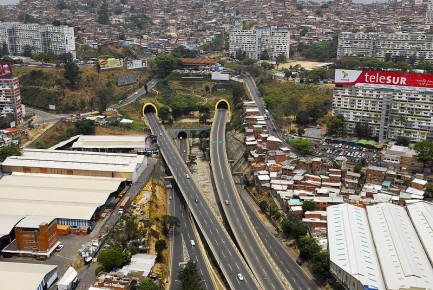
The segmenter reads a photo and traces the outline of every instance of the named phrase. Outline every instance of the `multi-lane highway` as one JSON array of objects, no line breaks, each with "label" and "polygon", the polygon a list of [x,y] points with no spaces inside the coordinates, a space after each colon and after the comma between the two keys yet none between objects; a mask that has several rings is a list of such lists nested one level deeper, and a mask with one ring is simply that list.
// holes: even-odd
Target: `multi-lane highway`
[{"label": "multi-lane highway", "polygon": [[180,288],[180,281],[177,280],[177,276],[182,267],[182,265],[190,260],[196,262],[199,274],[202,282],[201,285],[203,289],[216,290],[214,283],[211,276],[209,267],[207,266],[202,254],[198,239],[193,229],[193,227],[188,210],[186,209],[177,193],[174,193],[174,190],[170,190],[169,195],[169,215],[176,216],[180,221],[181,226],[172,232],[172,243],[173,247],[171,252],[172,256],[171,261],[171,279],[170,290],[175,290]]},{"label": "multi-lane highway", "polygon": [[248,218],[245,210],[240,200],[239,196],[229,169],[225,145],[225,127],[227,111],[222,108],[216,111],[214,120],[211,131],[211,160],[214,179],[218,193],[222,203],[225,214],[232,230],[241,250],[245,256],[256,277],[260,282],[264,289],[290,289],[290,285],[283,276],[278,273],[278,268],[272,264],[273,260],[264,246]]},{"label": "multi-lane highway", "polygon": [[222,225],[220,224],[196,185],[190,177],[191,174],[186,166],[167,133],[159,122],[155,113],[146,113],[147,120],[152,132],[158,136],[158,140],[160,151],[163,155],[185,199],[187,204],[199,227],[221,270],[231,289],[247,290],[260,289],[256,280],[232,241]]}]

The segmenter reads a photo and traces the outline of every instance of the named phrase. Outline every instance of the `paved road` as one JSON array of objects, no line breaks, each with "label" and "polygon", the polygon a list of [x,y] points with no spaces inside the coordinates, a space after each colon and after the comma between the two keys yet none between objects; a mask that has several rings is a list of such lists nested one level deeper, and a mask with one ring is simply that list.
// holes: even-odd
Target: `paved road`
[{"label": "paved road", "polygon": [[35,116],[33,123],[34,125],[43,124],[41,123],[55,122],[59,120],[68,116],[69,115],[61,114],[57,114],[49,113],[44,111],[29,107],[26,106],[26,113],[33,113]]},{"label": "paved road", "polygon": [[224,211],[232,230],[241,250],[255,275],[262,285],[264,289],[290,289],[290,285],[283,276],[278,273],[278,268],[273,265],[272,259],[268,254],[264,246],[252,225],[241,202],[229,168],[225,145],[225,127],[227,114],[226,110],[220,109],[216,111],[214,120],[211,131],[211,146],[210,150],[211,156],[211,162],[214,179],[220,200],[222,201]]},{"label": "paved road", "polygon": [[[197,186],[191,178],[187,178],[187,174],[191,175],[176,149],[173,143],[165,130],[159,122],[155,113],[147,113],[146,118],[154,134],[158,135],[160,150],[164,157],[189,207],[211,250],[215,257],[217,257],[217,261],[231,289],[242,290],[260,289],[241,255],[237,250],[234,244],[223,227],[218,221],[199,190]],[[238,273],[242,273],[244,280],[238,279]]]},{"label": "paved road", "polygon": [[[118,109],[127,105],[133,102],[140,97],[144,95],[146,95],[146,91],[143,86],[142,88],[141,88],[129,96],[124,100],[121,101],[123,102],[113,105],[109,106],[109,108],[114,109]],[[150,80],[147,84],[148,88],[148,91],[154,87],[156,85],[157,81],[157,77],[156,76]]]},{"label": "paved road", "polygon": [[298,290],[319,290],[320,288],[304,271],[295,261],[295,257],[290,254],[282,243],[276,238],[274,233],[271,233],[260,218],[257,213],[247,201],[244,196],[240,195],[243,204],[256,230],[270,254],[286,278],[291,284],[293,289]]},{"label": "paved road", "polygon": [[[178,228],[170,233],[173,241],[171,265],[170,290],[175,290],[180,288],[180,281],[177,280],[177,276],[181,269],[183,264],[191,260],[196,262],[199,274],[202,280],[201,285],[203,289],[209,289],[218,290],[214,285],[211,275],[201,252],[202,249],[198,242],[198,237],[195,235],[189,213],[183,204],[177,193],[173,194],[174,190],[170,190],[169,194],[172,196],[172,200],[169,200],[169,211],[170,215],[178,217],[181,224],[180,228]],[[196,246],[192,246],[191,240],[194,240]]]}]

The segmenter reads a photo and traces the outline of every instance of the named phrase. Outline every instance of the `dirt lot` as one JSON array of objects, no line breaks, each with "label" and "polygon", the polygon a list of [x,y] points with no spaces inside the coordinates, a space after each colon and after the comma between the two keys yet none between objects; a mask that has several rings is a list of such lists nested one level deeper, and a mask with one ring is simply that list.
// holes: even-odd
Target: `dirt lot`
[{"label": "dirt lot", "polygon": [[279,65],[279,69],[288,68],[291,66],[294,67],[295,65],[299,65],[305,68],[309,69],[313,69],[331,64],[331,63],[318,62],[306,61],[288,61],[287,63],[283,63]]}]

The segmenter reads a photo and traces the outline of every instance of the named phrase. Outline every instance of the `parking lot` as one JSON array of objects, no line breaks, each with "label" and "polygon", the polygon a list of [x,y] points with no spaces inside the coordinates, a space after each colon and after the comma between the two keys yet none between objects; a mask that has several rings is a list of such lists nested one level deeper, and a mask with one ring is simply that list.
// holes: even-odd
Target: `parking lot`
[{"label": "parking lot", "polygon": [[365,147],[357,144],[353,142],[342,142],[342,141],[326,139],[326,140],[320,143],[316,148],[316,155],[322,157],[327,157],[331,159],[334,159],[339,156],[343,156],[347,158],[348,162],[360,163],[364,158],[367,164],[374,165],[380,165],[380,154],[378,149],[369,147]]}]

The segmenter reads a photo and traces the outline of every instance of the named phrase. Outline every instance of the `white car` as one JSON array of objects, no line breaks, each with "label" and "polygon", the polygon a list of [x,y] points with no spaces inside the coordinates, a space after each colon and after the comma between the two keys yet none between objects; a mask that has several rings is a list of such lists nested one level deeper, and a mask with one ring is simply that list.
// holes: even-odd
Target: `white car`
[{"label": "white car", "polygon": [[243,275],[240,273],[238,273],[237,276],[240,281],[243,281],[244,279]]},{"label": "white car", "polygon": [[55,251],[59,252],[63,249],[64,245],[63,244],[59,244],[55,249]]},{"label": "white car", "polygon": [[191,242],[191,246],[195,246],[196,245],[194,240],[189,241]]},{"label": "white car", "polygon": [[161,137],[163,135],[161,131],[159,134]]},{"label": "white car", "polygon": [[189,179],[190,177],[190,175],[188,174],[186,174],[186,178]]}]

